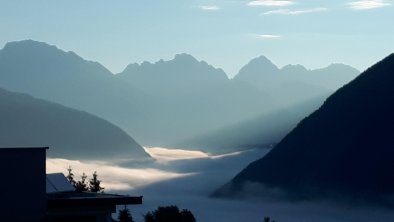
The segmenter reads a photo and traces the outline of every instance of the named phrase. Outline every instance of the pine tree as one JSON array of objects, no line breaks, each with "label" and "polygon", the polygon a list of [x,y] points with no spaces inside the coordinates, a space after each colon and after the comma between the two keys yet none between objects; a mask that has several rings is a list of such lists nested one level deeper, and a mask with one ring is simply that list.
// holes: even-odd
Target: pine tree
[{"label": "pine tree", "polygon": [[271,218],[269,217],[264,217],[264,222],[277,222],[275,220],[271,220]]},{"label": "pine tree", "polygon": [[119,210],[118,221],[121,222],[134,222],[131,214],[128,208],[126,208],[126,205],[123,210]]},{"label": "pine tree", "polygon": [[66,177],[70,183],[75,189],[76,187],[76,181],[74,179],[74,174],[72,173],[72,169],[70,165],[67,169],[68,173],[67,177]]},{"label": "pine tree", "polygon": [[176,206],[172,205],[173,206],[160,206],[155,210],[151,212],[145,213],[144,218],[145,222],[170,222],[168,221],[175,222],[196,222],[196,220],[194,216],[190,210],[184,209],[181,211],[178,210],[180,209]]},{"label": "pine tree", "polygon": [[81,177],[81,181],[76,182],[76,186],[75,187],[77,192],[81,192],[88,191],[88,187],[86,181],[87,176],[86,175],[84,172]]},{"label": "pine tree", "polygon": [[101,181],[99,179],[98,181],[98,176],[96,171],[95,171],[92,176],[93,176],[91,180],[89,182],[89,191],[92,192],[96,192],[96,193],[101,191],[105,188],[100,186]]},{"label": "pine tree", "polygon": [[149,212],[145,214],[144,217],[144,221],[147,222],[155,222],[156,221],[154,216],[153,216],[152,212]]},{"label": "pine tree", "polygon": [[183,209],[180,213],[181,215],[182,221],[192,222],[196,222],[196,220],[194,216],[191,211],[187,209]]}]

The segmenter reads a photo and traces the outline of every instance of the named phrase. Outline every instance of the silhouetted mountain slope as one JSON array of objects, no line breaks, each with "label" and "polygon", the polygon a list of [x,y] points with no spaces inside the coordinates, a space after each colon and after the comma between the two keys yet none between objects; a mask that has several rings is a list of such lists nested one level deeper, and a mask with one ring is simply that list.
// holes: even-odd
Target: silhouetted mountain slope
[{"label": "silhouetted mountain slope", "polygon": [[287,105],[300,103],[299,102],[329,94],[353,79],[359,74],[359,71],[349,66],[341,64],[333,64],[325,68],[313,70],[308,70],[304,67],[300,65],[288,65],[280,69],[265,57],[261,56],[252,60],[240,70],[238,74],[234,77],[233,81],[242,81],[250,84],[260,89],[270,93],[276,99]]},{"label": "silhouetted mountain slope", "polygon": [[50,157],[70,158],[77,159],[98,159],[119,158],[139,160],[148,160],[150,157],[139,144],[118,127],[104,120],[90,114],[69,108],[53,103],[37,99],[24,94],[14,93],[0,89],[0,147],[50,146],[48,153]]},{"label": "silhouetted mountain slope", "polygon": [[347,197],[360,200],[385,202],[394,206],[394,145],[393,141],[394,129],[394,53],[366,71],[354,80],[329,97],[321,108],[300,122],[296,128],[291,132],[268,154],[261,159],[254,162],[241,172],[228,184],[215,194],[220,195],[234,195],[241,193],[252,193],[256,191],[251,189],[250,182],[262,184],[267,192],[280,189],[292,197],[305,199],[322,198],[338,198]]}]

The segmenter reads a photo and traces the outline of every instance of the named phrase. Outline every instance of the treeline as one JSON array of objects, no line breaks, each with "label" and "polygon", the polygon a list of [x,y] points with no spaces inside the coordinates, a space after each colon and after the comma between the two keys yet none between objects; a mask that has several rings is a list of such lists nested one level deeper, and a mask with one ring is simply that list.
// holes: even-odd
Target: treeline
[{"label": "treeline", "polygon": [[91,192],[95,192],[95,193],[99,192],[103,192],[105,188],[100,185],[102,181],[98,179],[98,175],[96,171],[92,173],[92,177],[88,182],[87,180],[87,176],[84,172],[81,176],[81,180],[77,181],[74,179],[74,175],[72,171],[72,168],[69,166],[68,170],[67,168],[68,173],[67,178],[70,183],[75,189],[78,192],[87,192],[85,191]]},{"label": "treeline", "polygon": [[[179,210],[178,206],[172,205],[170,206],[161,206],[156,209],[157,210],[151,211],[149,212],[144,215],[144,221],[147,222],[196,222],[196,220],[194,216],[190,210],[186,209]],[[118,216],[118,220],[112,220],[115,222],[134,222],[133,218],[128,208],[127,209],[125,205],[125,209],[119,210]]]}]

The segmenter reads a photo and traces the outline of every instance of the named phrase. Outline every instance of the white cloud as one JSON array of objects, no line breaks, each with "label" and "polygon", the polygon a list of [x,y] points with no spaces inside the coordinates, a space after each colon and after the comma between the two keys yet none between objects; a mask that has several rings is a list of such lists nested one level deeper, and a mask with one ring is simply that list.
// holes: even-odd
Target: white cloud
[{"label": "white cloud", "polygon": [[312,9],[299,10],[281,9],[273,10],[262,13],[261,15],[297,15],[311,13],[326,11],[329,9],[325,8],[314,8]]},{"label": "white cloud", "polygon": [[391,3],[387,3],[387,1],[383,0],[362,0],[358,1],[355,1],[347,3],[347,5],[351,8],[355,10],[365,10],[377,8],[383,7],[391,5]]},{"label": "white cloud", "polygon": [[257,35],[257,38],[264,39],[277,39],[282,37],[280,35],[266,34],[260,34],[262,35]]},{"label": "white cloud", "polygon": [[221,10],[221,7],[214,5],[202,5],[204,6],[199,6],[200,9],[208,11],[216,11]]},{"label": "white cloud", "polygon": [[250,6],[286,6],[294,4],[294,2],[293,1],[281,0],[253,0],[255,1],[251,1],[247,4]]},{"label": "white cloud", "polygon": [[203,152],[199,151],[186,150],[178,149],[171,149],[159,147],[153,147],[151,148],[145,148],[146,152],[147,152],[155,159],[159,162],[161,163],[165,163],[170,161],[181,160],[190,159],[203,158],[207,158],[210,156],[209,155]]}]

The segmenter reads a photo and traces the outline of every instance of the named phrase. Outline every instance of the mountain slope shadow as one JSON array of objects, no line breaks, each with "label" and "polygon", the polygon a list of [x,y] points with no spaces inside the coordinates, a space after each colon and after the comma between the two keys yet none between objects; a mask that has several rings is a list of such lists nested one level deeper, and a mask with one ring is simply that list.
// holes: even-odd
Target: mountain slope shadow
[{"label": "mountain slope shadow", "polygon": [[249,165],[230,182],[215,192],[215,196],[236,196],[256,192],[250,184],[259,185],[259,194],[270,196],[274,190],[276,194],[295,199],[336,199],[351,200],[361,202],[381,203],[394,207],[394,143],[392,139],[394,132],[394,62],[394,54],[392,54],[367,70],[354,80],[340,89],[326,100],[322,107],[299,123],[297,127],[291,132],[267,155]]},{"label": "mountain slope shadow", "polygon": [[151,158],[138,143],[118,127],[107,121],[99,118],[88,113],[65,107],[57,104],[34,98],[25,94],[15,93],[0,89],[0,128],[0,147],[50,146],[48,153],[49,157],[56,157],[78,159],[100,159],[123,158],[146,160]]}]

